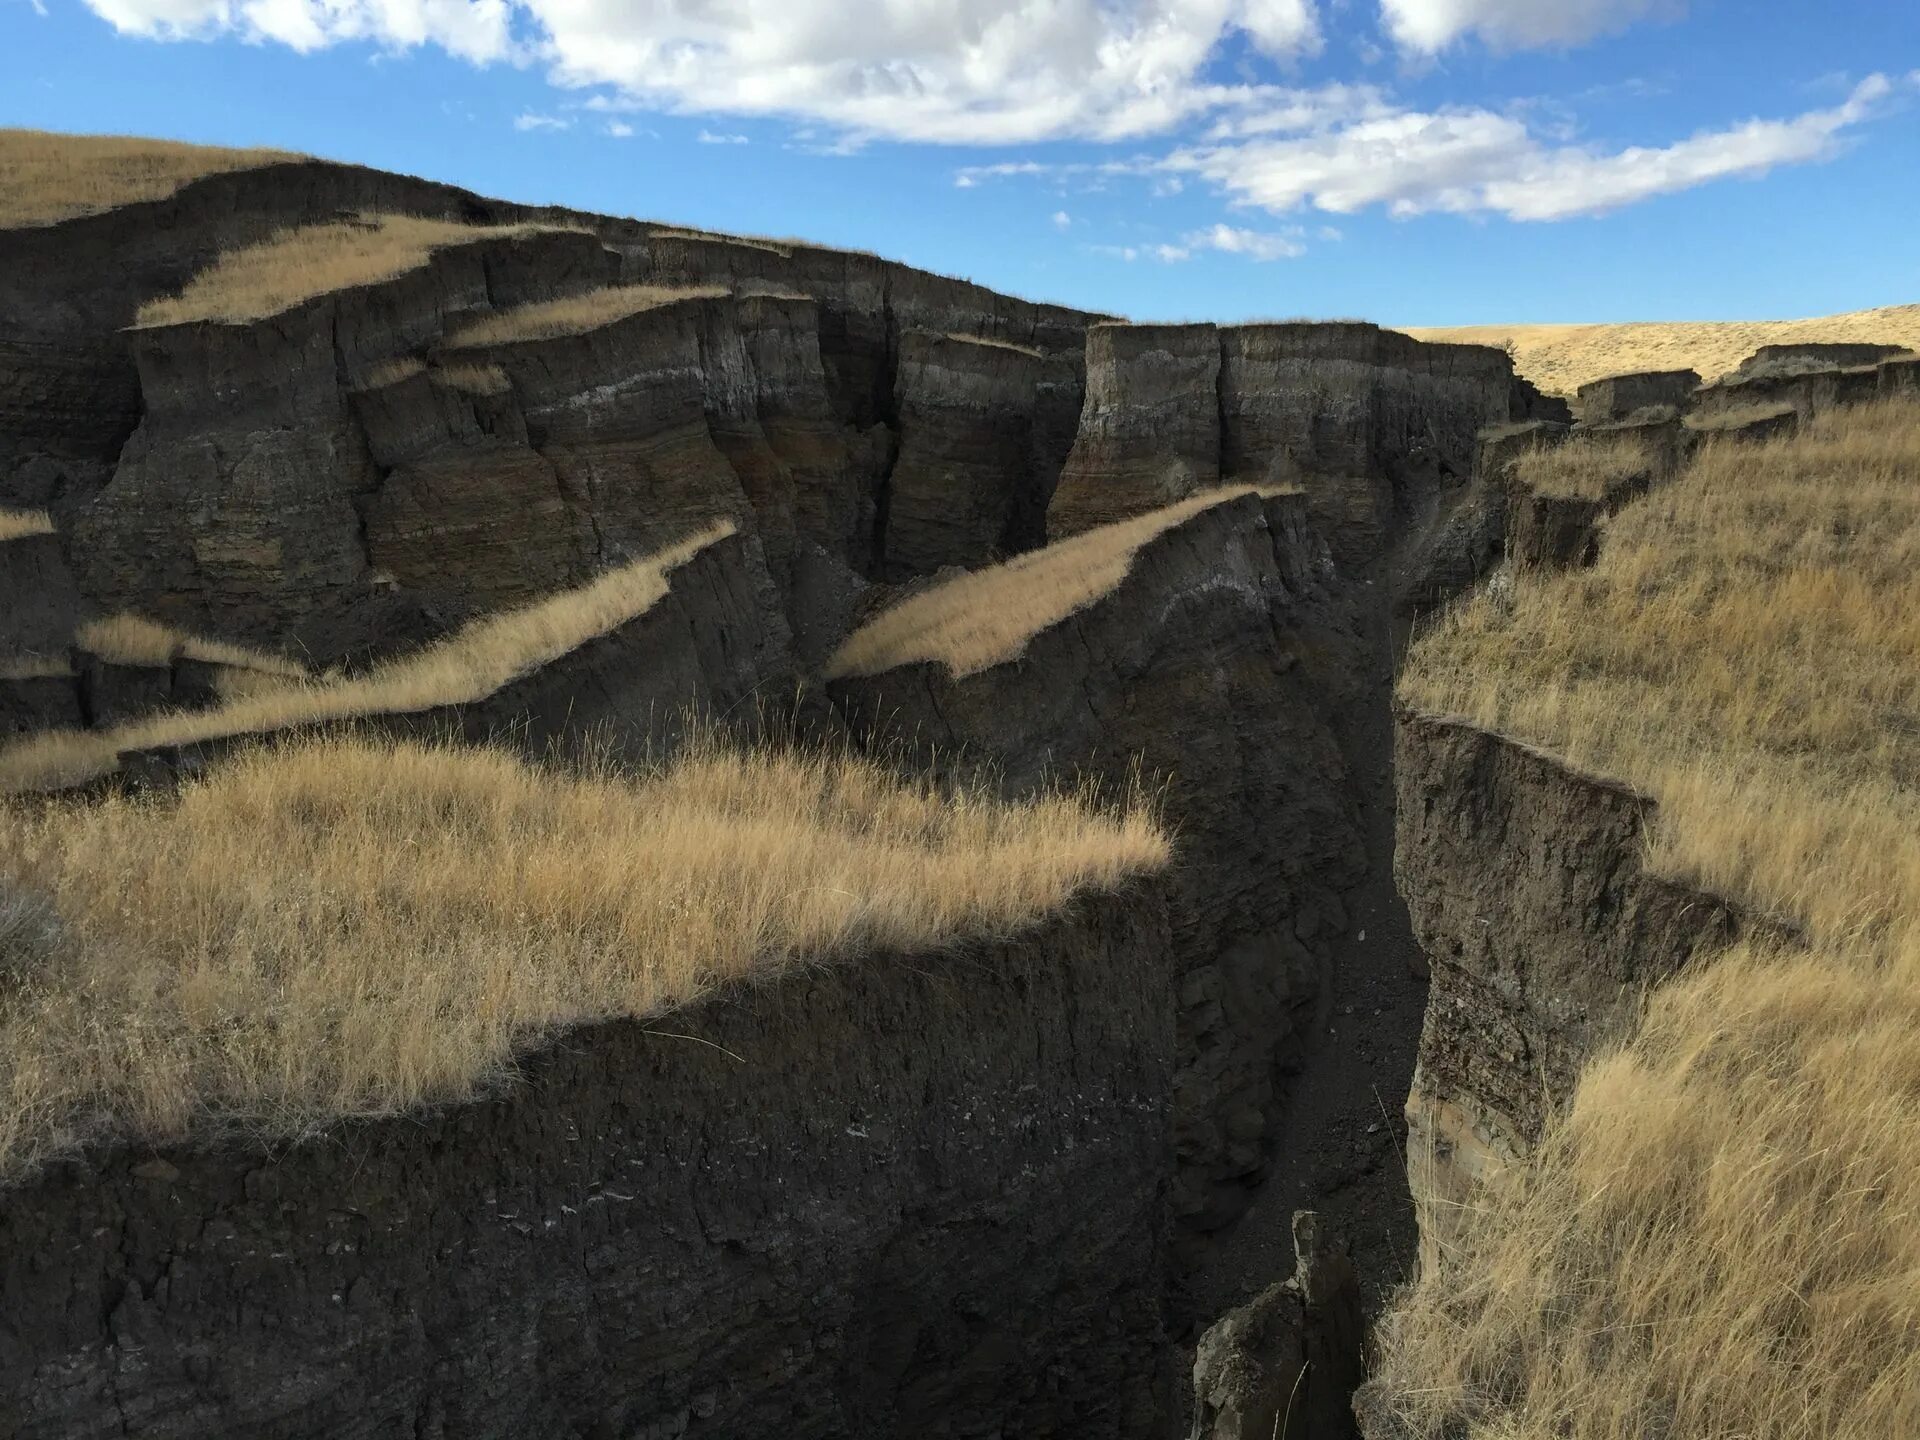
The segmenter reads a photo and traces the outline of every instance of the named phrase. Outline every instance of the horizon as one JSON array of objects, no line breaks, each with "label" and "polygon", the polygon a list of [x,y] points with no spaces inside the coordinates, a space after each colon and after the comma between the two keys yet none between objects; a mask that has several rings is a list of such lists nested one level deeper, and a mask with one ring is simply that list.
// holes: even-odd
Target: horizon
[{"label": "horizon", "polygon": [[1744,13],[1722,1],[1584,0],[1550,10],[1509,0],[1218,0],[1199,6],[974,0],[921,9],[748,1],[716,18],[574,0],[0,0],[0,33],[19,75],[0,125],[277,148],[409,174],[505,200],[855,249],[1034,299],[1151,322],[1237,323],[1272,315],[1354,315],[1391,328],[1785,320],[1905,305],[1920,301],[1920,267],[1908,242],[1920,204],[1898,180],[1920,161],[1911,107],[1920,90],[1920,16],[1888,0],[1857,6],[1839,27],[1812,14]]}]

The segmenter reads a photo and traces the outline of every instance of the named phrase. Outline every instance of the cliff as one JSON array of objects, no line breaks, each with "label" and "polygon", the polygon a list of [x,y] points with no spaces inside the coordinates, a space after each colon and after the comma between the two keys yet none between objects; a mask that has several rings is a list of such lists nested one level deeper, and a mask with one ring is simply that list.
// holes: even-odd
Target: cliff
[{"label": "cliff", "polygon": [[1217,480],[1304,485],[1339,557],[1357,565],[1380,554],[1439,480],[1467,480],[1481,428],[1531,417],[1531,391],[1514,377],[1506,355],[1486,347],[1426,344],[1370,325],[1302,323],[1227,327],[1095,325],[1087,334],[1087,396],[1079,434],[1048,512],[1049,535],[1064,536],[1189,495]]},{"label": "cliff", "polygon": [[1655,802],[1621,785],[1582,774],[1551,756],[1457,720],[1403,712],[1397,718],[1394,769],[1398,800],[1394,875],[1431,971],[1431,990],[1407,1112],[1413,1190],[1436,1198],[1435,1214],[1530,1149],[1551,1109],[1567,1100],[1581,1065],[1604,1044],[1625,1034],[1648,988],[1758,927],[1775,932],[1726,900],[1650,872],[1644,861]]},{"label": "cliff", "polygon": [[[1287,1091],[1285,1075],[1301,1059],[1299,1028],[1312,1013],[1341,923],[1340,897],[1365,873],[1345,764],[1324,707],[1344,678],[1320,672],[1354,644],[1327,602],[1330,569],[1307,523],[1302,497],[1246,495],[1209,506],[1140,544],[1115,588],[1026,638],[1016,657],[961,676],[942,660],[919,660],[832,681],[830,693],[863,743],[886,750],[905,746],[945,766],[989,763],[1013,791],[1024,792],[1079,775],[1120,789],[1137,773],[1162,790],[1166,818],[1180,836],[1182,857],[1173,910],[1179,989],[1176,1211],[1190,1228],[1213,1231],[1239,1215],[1270,1166],[1294,1161],[1271,1150]],[[987,595],[956,603],[1023,609],[1027,579],[1012,571]]]},{"label": "cliff", "polygon": [[1024,936],[933,955],[879,955],[732,992],[661,1021],[589,1024],[530,1057],[521,1080],[496,1098],[430,1113],[355,1122],[330,1135],[264,1153],[248,1141],[95,1149],[7,1192],[0,1219],[0,1411],[21,1440],[104,1433],[179,1436],[687,1434],[830,1436],[1162,1435],[1171,1377],[1162,1319],[1171,991],[1163,908],[1148,892],[1073,908]]}]

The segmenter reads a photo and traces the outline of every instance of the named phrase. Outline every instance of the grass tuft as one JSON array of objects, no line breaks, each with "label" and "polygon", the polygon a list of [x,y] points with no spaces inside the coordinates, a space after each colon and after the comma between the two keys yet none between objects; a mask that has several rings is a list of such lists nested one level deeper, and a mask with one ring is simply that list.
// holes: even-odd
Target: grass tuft
[{"label": "grass tuft", "polygon": [[667,593],[670,571],[734,530],[726,521],[660,552],[607,572],[583,587],[475,621],[449,639],[354,677],[328,677],[247,688],[208,710],[157,715],[101,731],[52,731],[33,736],[0,750],[0,791],[42,790],[82,782],[114,770],[120,752],[188,744],[207,739],[269,732],[384,713],[410,712],[477,700],[644,612]]},{"label": "grass tuft", "polygon": [[1255,492],[1252,486],[1220,487],[1146,514],[1103,526],[994,566],[955,578],[914,595],[866,623],[844,642],[826,666],[829,678],[873,674],[918,661],[942,662],[957,679],[1020,657],[1031,637],[1108,594],[1124,579],[1139,549],[1175,525],[1219,503]]},{"label": "grass tuft", "polygon": [[238,149],[126,136],[69,134],[27,129],[0,129],[0,229],[39,226],[136,203],[166,199],[187,183],[208,175],[306,158],[290,152],[271,149]]},{"label": "grass tuft", "polygon": [[608,325],[638,313],[685,300],[725,297],[729,292],[721,286],[694,286],[676,287],[638,284],[606,287],[573,296],[522,306],[479,318],[452,334],[447,343],[449,349],[470,348],[579,334]]},{"label": "grass tuft", "polygon": [[539,224],[480,226],[394,214],[364,214],[356,219],[284,230],[260,243],[223,254],[188,283],[178,295],[151,300],[138,311],[135,328],[196,322],[241,323],[275,315],[319,295],[391,279],[426,263],[435,249],[490,240],[519,238],[565,228]]},{"label": "grass tuft", "polygon": [[19,510],[0,508],[0,543],[54,533],[56,528],[50,514],[44,510]]}]

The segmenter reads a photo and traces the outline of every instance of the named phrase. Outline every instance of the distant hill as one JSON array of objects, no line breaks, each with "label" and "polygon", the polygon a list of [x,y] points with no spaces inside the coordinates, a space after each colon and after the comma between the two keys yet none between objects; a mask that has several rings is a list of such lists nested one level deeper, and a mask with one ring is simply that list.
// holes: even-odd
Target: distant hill
[{"label": "distant hill", "polygon": [[1920,348],[1920,303],[1857,311],[1824,317],[1775,321],[1498,325],[1406,329],[1406,333],[1422,340],[1511,346],[1517,369],[1546,392],[1570,395],[1583,383],[1609,375],[1644,370],[1693,368],[1709,381],[1731,370],[1761,345],[1794,342],[1876,342]]}]

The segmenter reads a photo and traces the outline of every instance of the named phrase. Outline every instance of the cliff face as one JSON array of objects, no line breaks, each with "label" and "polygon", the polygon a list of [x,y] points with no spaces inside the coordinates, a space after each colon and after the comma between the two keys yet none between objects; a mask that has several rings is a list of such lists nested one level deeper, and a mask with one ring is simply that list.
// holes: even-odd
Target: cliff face
[{"label": "cliff face", "polygon": [[[210,177],[160,201],[34,230],[0,232],[0,306],[17,324],[0,355],[0,505],[53,507],[61,521],[89,609],[132,608],[227,638],[283,642],[295,631],[319,662],[383,648],[394,583],[417,614],[458,618],[549,591],[718,516],[752,517],[783,585],[804,549],[868,575],[983,560],[1000,548],[1033,545],[1079,410],[1083,315],[910,270],[870,255],[688,234],[637,222],[509,205],[421,182],[333,165],[298,163]],[[322,295],[263,321],[126,330],[140,303],[178,288],[223,251],[357,210],[391,210],[481,224],[542,220],[578,230],[446,247],[394,280]],[[612,283],[717,288],[731,293],[666,306],[576,335],[467,350],[445,344],[466,318]],[[914,466],[1011,461],[1000,425],[1020,433],[1020,482],[993,479],[984,516],[914,518]],[[902,371],[903,337],[920,331],[968,336],[1040,352],[1028,376],[995,380],[978,365]],[[887,479],[902,438],[901,404],[913,415],[907,530],[888,546]]]},{"label": "cliff face", "polygon": [[540,1051],[501,1097],[430,1114],[366,1121],[266,1157],[249,1147],[96,1150],[6,1194],[0,1217],[0,1405],[15,1436],[593,1435],[1148,1436],[1166,1433],[1170,1356],[1162,1329],[1165,1161],[1172,1032],[1164,912],[1147,893],[1077,908],[1021,939],[939,956],[881,956],[728,994],[662,1022],[589,1025]]},{"label": "cliff face", "polygon": [[1523,417],[1527,390],[1502,352],[1485,347],[1426,344],[1368,324],[1300,324],[1226,327],[1097,325],[1087,333],[1087,398],[1078,437],[1048,514],[1049,534],[1058,538],[1180,498],[1220,479],[1261,484],[1303,484],[1340,557],[1356,564],[1379,555],[1399,528],[1408,505],[1437,477],[1468,477],[1480,428]]},{"label": "cliff face", "polygon": [[959,679],[934,661],[835,682],[831,692],[857,734],[875,745],[916,747],[947,763],[989,760],[1016,791],[1079,774],[1123,786],[1138,766],[1151,783],[1166,782],[1163,807],[1182,844],[1173,920],[1180,979],[1177,1093],[1178,1214],[1193,1229],[1213,1230],[1239,1215],[1275,1158],[1269,1146],[1287,1095],[1283,1074],[1300,1059],[1298,1028],[1311,1013],[1337,930],[1341,896],[1364,872],[1346,766],[1324,706],[1342,680],[1320,671],[1353,645],[1326,599],[1331,572],[1297,495],[1265,500],[1251,495],[1213,506],[1146,543],[1114,591],[1032,637],[1021,657]]},{"label": "cliff face", "polygon": [[1454,1201],[1532,1147],[1551,1108],[1569,1098],[1581,1063],[1630,1023],[1645,992],[1699,955],[1720,949],[1757,924],[1730,902],[1648,872],[1643,861],[1654,802],[1618,784],[1577,773],[1556,759],[1459,721],[1402,712],[1396,725],[1395,776],[1398,793],[1395,877],[1431,970],[1431,990],[1408,1111],[1408,1159],[1415,1191]]}]

